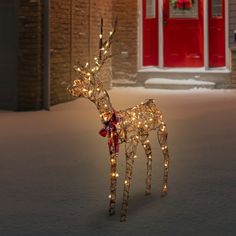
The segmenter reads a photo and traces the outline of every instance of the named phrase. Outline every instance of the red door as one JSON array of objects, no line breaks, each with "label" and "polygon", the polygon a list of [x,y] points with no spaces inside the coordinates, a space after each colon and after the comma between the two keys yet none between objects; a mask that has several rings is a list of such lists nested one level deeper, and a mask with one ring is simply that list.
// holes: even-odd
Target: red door
[{"label": "red door", "polygon": [[158,64],[158,0],[144,0],[142,1],[143,5],[143,65],[146,66],[152,66],[150,65],[157,66]]},{"label": "red door", "polygon": [[190,1],[184,0],[174,1],[164,0],[163,24],[164,36],[164,66],[169,67],[202,67],[204,64],[204,52],[203,54],[204,46],[203,23],[203,0],[194,0]]},{"label": "red door", "polygon": [[209,0],[209,13],[208,11],[209,19],[209,66],[212,67],[218,67],[225,66],[225,9],[225,5],[224,0]]}]

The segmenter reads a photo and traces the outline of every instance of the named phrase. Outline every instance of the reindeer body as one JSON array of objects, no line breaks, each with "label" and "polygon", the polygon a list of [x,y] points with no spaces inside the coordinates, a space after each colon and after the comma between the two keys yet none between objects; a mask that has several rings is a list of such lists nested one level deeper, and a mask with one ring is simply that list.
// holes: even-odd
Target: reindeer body
[{"label": "reindeer body", "polygon": [[156,129],[159,123],[162,116],[161,112],[160,112],[156,106],[156,105],[152,99],[151,99],[146,102],[138,105],[134,107],[123,110],[119,112],[123,118],[124,127],[122,127],[127,133],[127,135],[137,135],[140,133],[145,132],[149,132]]},{"label": "reindeer body", "polygon": [[[126,168],[125,175],[123,197],[121,216],[120,220],[125,222],[127,215],[129,192],[132,176],[133,166],[136,156],[136,152],[138,144],[141,143],[144,149],[147,158],[146,187],[145,192],[148,196],[151,192],[151,181],[152,159],[152,151],[149,139],[149,131],[156,130],[158,139],[164,158],[164,175],[161,196],[165,196],[167,193],[167,189],[169,161],[169,156],[167,144],[167,133],[166,126],[162,119],[162,114],[152,99],[131,108],[119,111],[115,110],[110,102],[110,98],[107,92],[103,87],[101,80],[97,76],[97,74],[104,62],[110,57],[107,52],[110,47],[115,28],[110,34],[109,40],[104,43],[99,42],[102,46],[100,49],[100,58],[95,58],[95,62],[96,66],[91,69],[79,65],[74,67],[78,74],[78,79],[74,80],[72,85],[67,89],[74,97],[83,97],[88,99],[95,104],[100,114],[101,120],[104,126],[100,133],[103,136],[108,138],[108,144],[110,156],[110,171],[111,177],[109,199],[110,197],[109,212],[111,216],[115,213],[116,195],[117,180],[118,176],[117,169],[117,159],[119,152],[119,145],[124,142],[125,144]],[[100,41],[102,37],[100,34]]]}]

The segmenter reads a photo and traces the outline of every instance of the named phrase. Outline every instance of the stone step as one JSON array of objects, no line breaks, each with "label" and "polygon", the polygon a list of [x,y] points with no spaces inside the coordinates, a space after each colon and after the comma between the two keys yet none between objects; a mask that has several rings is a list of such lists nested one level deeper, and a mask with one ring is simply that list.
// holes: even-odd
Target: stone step
[{"label": "stone step", "polygon": [[198,80],[190,79],[176,79],[158,78],[151,78],[147,80],[144,83],[145,88],[167,89],[188,89],[199,88],[214,89],[216,86],[217,85],[213,82],[202,81]]}]

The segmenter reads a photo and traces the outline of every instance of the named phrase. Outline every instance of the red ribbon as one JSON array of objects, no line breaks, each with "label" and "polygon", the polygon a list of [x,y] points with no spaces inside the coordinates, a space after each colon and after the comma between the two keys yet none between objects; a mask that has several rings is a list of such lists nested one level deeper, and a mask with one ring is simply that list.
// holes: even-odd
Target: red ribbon
[{"label": "red ribbon", "polygon": [[119,153],[119,136],[118,136],[116,124],[120,121],[120,117],[119,116],[118,117],[116,112],[114,112],[110,120],[104,123],[104,125],[105,127],[100,130],[99,133],[102,137],[104,137],[108,136],[108,142],[109,150],[110,154],[115,153],[115,154]]},{"label": "red ribbon", "polygon": [[191,9],[192,7],[192,1],[190,0],[178,0],[176,3],[176,7],[182,9]]}]

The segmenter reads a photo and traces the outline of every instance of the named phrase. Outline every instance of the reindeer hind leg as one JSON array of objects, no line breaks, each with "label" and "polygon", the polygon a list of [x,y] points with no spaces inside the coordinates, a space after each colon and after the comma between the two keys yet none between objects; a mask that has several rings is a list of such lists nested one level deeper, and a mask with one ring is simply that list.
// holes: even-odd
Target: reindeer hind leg
[{"label": "reindeer hind leg", "polygon": [[168,187],[168,180],[169,162],[169,155],[167,143],[167,138],[168,134],[166,128],[166,126],[164,122],[162,122],[158,129],[157,133],[159,144],[160,144],[164,159],[164,171],[163,182],[161,196],[163,197],[167,195]]},{"label": "reindeer hind leg", "polygon": [[129,143],[125,143],[125,147],[126,163],[126,169],[124,185],[123,198],[122,207],[121,212],[120,221],[126,221],[127,215],[128,206],[129,194],[130,187],[132,176],[133,167],[135,155],[136,155],[136,152],[138,141],[134,139]]},{"label": "reindeer hind leg", "polygon": [[118,173],[117,172],[117,153],[116,155],[114,148],[113,150],[111,146],[110,151],[110,175],[111,173],[110,180],[110,192],[109,199],[110,197],[109,208],[109,215],[114,215],[115,213],[116,196],[117,182]]},{"label": "reindeer hind leg", "polygon": [[147,159],[147,167],[146,180],[146,184],[145,193],[146,195],[150,195],[151,193],[151,180],[152,164],[152,151],[149,139],[148,138],[148,133],[146,134],[141,135],[140,140],[143,146]]}]

